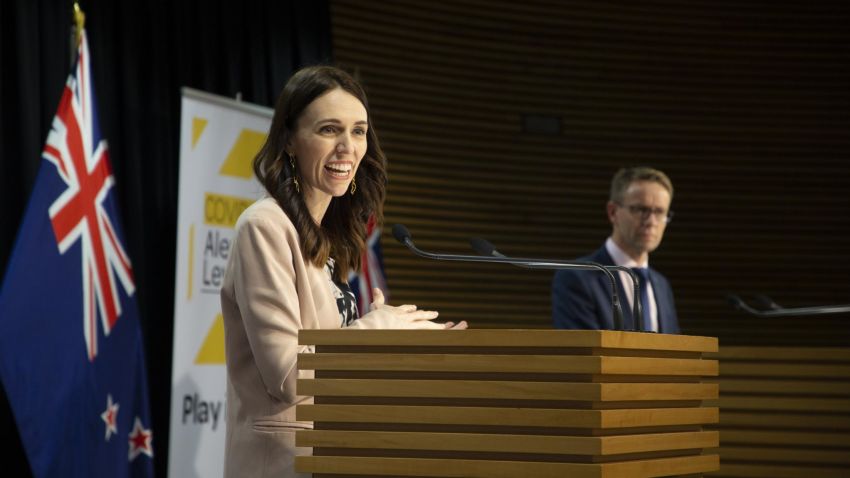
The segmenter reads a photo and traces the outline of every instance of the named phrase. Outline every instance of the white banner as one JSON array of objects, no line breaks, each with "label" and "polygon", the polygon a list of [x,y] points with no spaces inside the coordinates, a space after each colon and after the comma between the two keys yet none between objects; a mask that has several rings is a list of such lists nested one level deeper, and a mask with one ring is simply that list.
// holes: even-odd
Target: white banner
[{"label": "white banner", "polygon": [[230,251],[236,220],[244,209],[262,195],[262,188],[253,175],[252,161],[265,140],[274,110],[190,89],[183,88],[180,145],[180,170],[176,267],[174,328],[169,460],[169,477],[219,477],[223,474],[226,380],[223,323],[220,308],[219,291]]}]

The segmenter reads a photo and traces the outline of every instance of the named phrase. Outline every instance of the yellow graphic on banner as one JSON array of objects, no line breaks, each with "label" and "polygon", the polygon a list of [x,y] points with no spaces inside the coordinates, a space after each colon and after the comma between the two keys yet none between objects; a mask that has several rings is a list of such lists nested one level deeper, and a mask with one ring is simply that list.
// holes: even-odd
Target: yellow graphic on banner
[{"label": "yellow graphic on banner", "polygon": [[208,123],[208,120],[198,117],[194,117],[192,121],[192,149],[194,149],[204,130]]},{"label": "yellow graphic on banner", "polygon": [[195,359],[195,364],[200,365],[225,365],[224,339],[223,315],[218,313]]},{"label": "yellow graphic on banner", "polygon": [[238,218],[243,211],[254,202],[254,200],[237,197],[207,192],[205,195],[204,206],[204,222],[206,225],[233,228]]},{"label": "yellow graphic on banner", "polygon": [[256,131],[243,128],[238,137],[223,163],[219,172],[221,175],[232,176],[248,179],[252,177],[253,173],[252,164],[254,158],[261,148],[266,138],[266,133]]}]

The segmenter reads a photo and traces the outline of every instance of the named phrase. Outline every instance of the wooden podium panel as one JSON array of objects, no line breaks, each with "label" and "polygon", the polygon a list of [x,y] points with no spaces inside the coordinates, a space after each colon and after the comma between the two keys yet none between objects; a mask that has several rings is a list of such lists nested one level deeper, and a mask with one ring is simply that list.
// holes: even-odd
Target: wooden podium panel
[{"label": "wooden podium panel", "polygon": [[626,477],[696,476],[719,469],[719,457],[702,451],[719,446],[718,432],[701,429],[718,421],[718,408],[703,405],[703,401],[718,399],[718,386],[703,379],[718,376],[717,361],[702,357],[719,349],[715,338],[609,331],[523,330],[436,330],[414,331],[388,330],[304,330],[299,335],[300,344],[314,347],[315,353],[299,354],[299,369],[315,371],[315,378],[298,380],[298,395],[313,395],[315,403],[297,406],[297,420],[313,421],[315,429],[296,432],[296,445],[313,448],[313,456],[297,456],[296,469],[316,476],[507,477],[525,476]]},{"label": "wooden podium panel", "polygon": [[734,346],[724,347],[709,357],[720,361],[721,376],[707,380],[720,384],[721,394],[715,405],[722,408],[719,424],[711,426],[721,433],[721,444],[718,451],[723,463],[721,469],[710,476],[720,478],[845,478],[850,476],[850,349],[827,347],[788,347]]}]

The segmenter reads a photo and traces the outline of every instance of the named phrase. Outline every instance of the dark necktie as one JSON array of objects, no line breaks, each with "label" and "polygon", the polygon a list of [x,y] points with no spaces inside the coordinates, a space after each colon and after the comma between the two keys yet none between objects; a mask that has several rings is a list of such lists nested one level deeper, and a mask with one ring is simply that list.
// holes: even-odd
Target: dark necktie
[{"label": "dark necktie", "polygon": [[650,307],[648,287],[650,281],[648,268],[634,268],[633,271],[640,277],[640,297],[642,312],[642,322],[644,331],[652,331],[651,312]]}]

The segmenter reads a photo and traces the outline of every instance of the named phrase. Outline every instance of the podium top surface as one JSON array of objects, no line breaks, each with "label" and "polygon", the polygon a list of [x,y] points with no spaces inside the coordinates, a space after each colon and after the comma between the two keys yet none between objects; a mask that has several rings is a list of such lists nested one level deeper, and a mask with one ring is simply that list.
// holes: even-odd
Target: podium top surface
[{"label": "podium top surface", "polygon": [[718,352],[718,338],[708,337],[621,331],[597,330],[485,329],[450,330],[376,330],[338,329],[331,330],[307,329],[299,331],[299,345],[354,346],[424,346],[447,347],[514,347],[539,348],[560,347],[652,350],[663,350],[689,352]]}]

